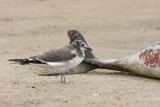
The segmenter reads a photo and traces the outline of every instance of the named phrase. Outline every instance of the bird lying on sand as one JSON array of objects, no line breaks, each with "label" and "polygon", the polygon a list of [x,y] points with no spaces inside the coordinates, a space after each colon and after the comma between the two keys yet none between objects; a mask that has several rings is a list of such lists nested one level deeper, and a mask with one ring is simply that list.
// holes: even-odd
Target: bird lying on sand
[{"label": "bird lying on sand", "polygon": [[[80,40],[75,40],[75,41],[68,45],[62,46],[64,47],[59,47],[51,50],[40,55],[34,56],[28,58],[22,59],[9,59],[9,61],[14,61],[20,63],[21,65],[30,64],[46,64],[53,67],[53,69],[54,69],[61,73],[61,82],[62,82],[66,83],[65,78],[65,76],[63,72],[66,70],[74,68],[78,65],[84,60],[85,56],[84,51],[87,50],[92,50],[84,41]],[[62,78],[63,75],[63,80]]]}]

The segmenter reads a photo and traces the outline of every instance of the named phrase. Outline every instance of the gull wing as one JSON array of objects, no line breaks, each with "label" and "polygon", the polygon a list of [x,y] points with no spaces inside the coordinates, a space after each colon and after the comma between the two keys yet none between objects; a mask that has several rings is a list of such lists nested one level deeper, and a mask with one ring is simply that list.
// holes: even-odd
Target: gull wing
[{"label": "gull wing", "polygon": [[57,48],[55,49],[51,49],[50,51],[46,52],[41,55],[39,55],[35,58],[38,60],[44,63],[53,62],[58,62],[56,63],[61,62],[66,62],[70,60],[71,60],[76,57],[76,49],[71,45],[65,45],[67,46]]}]

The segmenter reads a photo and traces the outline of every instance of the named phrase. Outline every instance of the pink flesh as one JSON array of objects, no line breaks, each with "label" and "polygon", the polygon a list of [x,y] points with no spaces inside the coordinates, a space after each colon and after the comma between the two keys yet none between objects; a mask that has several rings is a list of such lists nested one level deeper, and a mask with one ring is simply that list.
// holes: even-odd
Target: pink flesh
[{"label": "pink flesh", "polygon": [[141,52],[139,56],[140,60],[142,60],[146,66],[153,68],[158,67],[160,67],[160,49],[146,49],[145,51]]}]

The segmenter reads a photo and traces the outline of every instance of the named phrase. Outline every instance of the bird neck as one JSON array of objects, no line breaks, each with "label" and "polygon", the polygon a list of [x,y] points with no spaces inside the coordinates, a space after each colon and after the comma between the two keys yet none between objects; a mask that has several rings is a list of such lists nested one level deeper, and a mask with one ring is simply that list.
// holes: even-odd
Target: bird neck
[{"label": "bird neck", "polygon": [[86,51],[82,48],[73,43],[72,45],[75,47],[77,54],[79,57],[85,57],[85,53],[83,52]]},{"label": "bird neck", "polygon": [[82,48],[77,48],[76,50],[78,54],[79,57],[85,57],[84,49],[83,51]]}]

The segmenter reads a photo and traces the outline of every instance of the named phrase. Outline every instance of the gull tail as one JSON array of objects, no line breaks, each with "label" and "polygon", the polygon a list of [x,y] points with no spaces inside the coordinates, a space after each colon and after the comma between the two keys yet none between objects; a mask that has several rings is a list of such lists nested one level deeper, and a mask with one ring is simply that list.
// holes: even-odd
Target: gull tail
[{"label": "gull tail", "polygon": [[22,65],[29,64],[44,64],[44,63],[40,61],[35,59],[30,59],[27,58],[23,59],[10,59],[7,61],[12,61],[17,62]]}]

